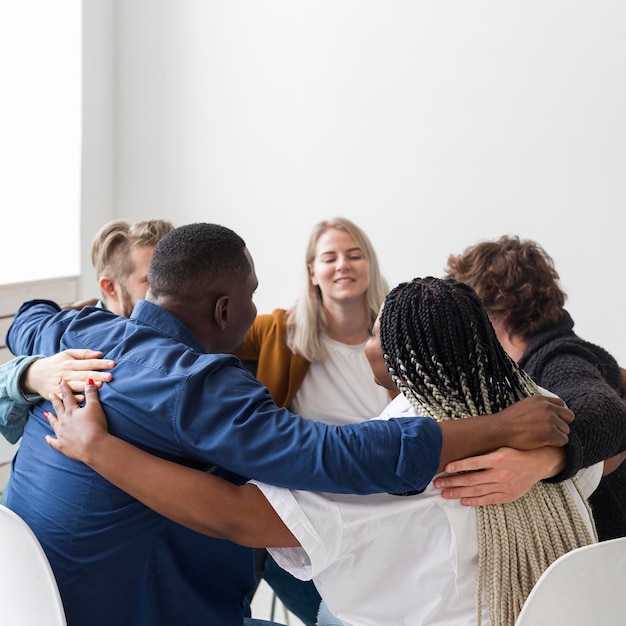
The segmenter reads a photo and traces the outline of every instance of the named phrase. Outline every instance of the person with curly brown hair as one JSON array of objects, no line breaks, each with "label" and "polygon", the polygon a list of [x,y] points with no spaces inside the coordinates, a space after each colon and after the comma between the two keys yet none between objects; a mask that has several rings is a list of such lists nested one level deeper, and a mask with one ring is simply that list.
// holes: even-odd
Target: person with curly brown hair
[{"label": "person with curly brown hair", "polygon": [[[571,428],[569,444],[563,449],[566,455],[566,469],[552,480],[561,480],[572,475],[581,468],[612,457],[606,464],[605,475],[590,500],[596,521],[599,538],[604,540],[626,535],[626,464],[622,463],[626,446],[626,405],[622,399],[624,391],[623,372],[614,358],[603,348],[581,338],[574,332],[574,321],[565,308],[566,294],[560,286],[558,273],[553,260],[537,242],[513,236],[503,236],[497,240],[480,242],[467,248],[462,254],[449,256],[446,276],[470,284],[482,299],[499,340],[509,355],[535,379],[536,383],[561,397],[576,416]],[[462,482],[462,478],[457,477],[444,480],[446,487]]]}]

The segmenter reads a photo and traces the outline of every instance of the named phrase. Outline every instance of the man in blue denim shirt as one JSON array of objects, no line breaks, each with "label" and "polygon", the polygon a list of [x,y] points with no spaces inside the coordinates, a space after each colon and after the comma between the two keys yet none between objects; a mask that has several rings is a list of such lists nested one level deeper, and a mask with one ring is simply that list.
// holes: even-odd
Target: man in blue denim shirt
[{"label": "man in blue denim shirt", "polygon": [[[91,258],[101,293],[101,300],[72,304],[74,309],[83,304],[93,303],[100,308],[105,308],[119,315],[130,316],[135,303],[145,296],[148,288],[147,275],[154,247],[160,239],[175,227],[170,221],[159,219],[144,220],[133,223],[124,219],[109,221],[101,227],[91,242]],[[29,404],[42,399],[37,395],[23,396],[20,390],[20,383],[30,366],[38,357],[19,356],[13,361],[0,366],[0,433],[11,443],[18,443],[27,419]],[[86,371],[97,364],[88,363],[83,359],[96,359],[99,355],[73,351],[54,357],[53,364],[70,363],[72,368],[84,370],[86,383],[88,374],[96,378],[100,374]],[[7,482],[0,503],[6,504]]]},{"label": "man in blue denim shirt", "polygon": [[[91,258],[101,292],[101,299],[97,301],[85,301],[128,318],[137,299],[143,298],[148,288],[147,274],[154,247],[160,239],[175,227],[169,220],[152,219],[132,223],[127,220],[113,220],[103,225],[93,238],[91,245]],[[11,443],[16,443],[21,436],[28,416],[29,405],[42,399],[38,394],[23,394],[21,387],[21,382],[31,364],[42,355],[20,356],[0,366],[0,433]],[[59,354],[53,362],[59,366],[71,363],[71,369],[85,370],[85,383],[87,374],[94,377],[98,376],[97,372],[88,370],[96,366],[97,362],[86,362],[85,359],[98,359],[99,353],[88,354],[82,351],[70,351],[63,355]],[[74,308],[84,303],[75,303]]]},{"label": "man in blue denim shirt", "polygon": [[[229,229],[211,224],[191,224],[174,230],[156,245],[149,276],[150,290],[128,319],[94,308],[62,311],[51,301],[31,301],[21,306],[7,335],[7,344],[14,354],[52,354],[68,348],[97,349],[116,362],[115,377],[100,393],[112,433],[166,459],[216,472],[238,483],[250,477],[290,488],[349,493],[412,492],[423,490],[442,463],[504,445],[520,448],[566,444],[570,411],[555,405],[545,413],[501,413],[499,418],[479,417],[440,425],[427,418],[370,421],[339,427],[305,420],[275,405],[269,393],[233,356],[224,353],[240,345],[257,311],[251,299],[257,286],[253,263],[242,239]],[[58,581],[70,626],[241,625],[246,612],[245,598],[253,583],[252,550],[196,534],[154,513],[80,463],[74,462],[48,447],[43,436],[52,432],[43,413],[52,406],[44,402],[32,407],[12,473],[8,505],[29,523],[46,551]]]}]

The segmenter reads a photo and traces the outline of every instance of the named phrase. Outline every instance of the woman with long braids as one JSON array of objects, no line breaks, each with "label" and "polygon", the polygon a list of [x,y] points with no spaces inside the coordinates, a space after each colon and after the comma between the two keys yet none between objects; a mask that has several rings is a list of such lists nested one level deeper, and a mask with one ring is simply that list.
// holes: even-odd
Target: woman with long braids
[{"label": "woman with long braids", "polygon": [[[48,444],[83,462],[161,514],[202,533],[251,546],[281,546],[270,550],[279,563],[302,579],[312,578],[331,611],[347,626],[448,625],[512,626],[530,589],[546,567],[564,552],[595,541],[594,523],[585,500],[598,483],[602,469],[596,466],[561,484],[539,484],[515,503],[474,508],[441,498],[432,484],[422,494],[403,497],[386,494],[355,496],[294,491],[254,482],[239,487],[211,475],[158,459],[108,434],[95,386],[86,388],[87,406],[79,409],[68,388],[62,383],[63,403],[55,397],[53,403],[58,417],[48,416],[58,438],[48,437]],[[375,378],[383,387],[402,391],[383,412],[382,418],[426,414],[441,422],[496,412],[523,397],[541,392],[502,350],[479,299],[469,286],[450,280],[427,278],[401,284],[387,296],[366,350]]]},{"label": "woman with long braids", "polygon": [[[389,294],[380,319],[380,337],[386,365],[396,385],[418,414],[429,415],[439,421],[497,412],[521,397],[539,394],[540,390],[525,372],[516,366],[498,342],[482,304],[471,287],[455,281],[427,278],[398,286]],[[513,624],[528,593],[546,567],[564,553],[597,539],[577,509],[568,483],[555,484],[539,482],[526,494],[510,504],[476,507],[479,551],[477,595],[477,611],[479,616],[485,588],[490,624]]]}]

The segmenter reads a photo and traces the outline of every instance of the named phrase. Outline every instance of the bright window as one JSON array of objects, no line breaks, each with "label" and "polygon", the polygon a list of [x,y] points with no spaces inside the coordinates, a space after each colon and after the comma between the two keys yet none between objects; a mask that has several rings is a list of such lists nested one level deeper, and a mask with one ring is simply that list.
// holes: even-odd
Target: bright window
[{"label": "bright window", "polygon": [[80,269],[81,71],[81,0],[0,0],[0,205],[1,209],[0,284],[4,284],[78,274]]}]

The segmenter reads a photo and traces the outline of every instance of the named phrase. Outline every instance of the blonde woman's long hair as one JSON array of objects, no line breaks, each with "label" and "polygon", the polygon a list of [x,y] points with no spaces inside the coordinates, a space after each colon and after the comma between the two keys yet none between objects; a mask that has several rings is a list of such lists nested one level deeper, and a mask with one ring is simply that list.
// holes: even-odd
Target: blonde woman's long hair
[{"label": "blonde woman's long hair", "polygon": [[[380,341],[387,367],[396,385],[420,415],[427,415],[439,421],[496,413],[520,398],[541,393],[535,383],[506,353],[500,345],[480,299],[468,284],[429,277],[397,285],[386,298],[380,321]],[[539,482],[522,497],[509,504],[476,507],[479,555],[476,597],[477,624],[481,624],[483,591],[485,593],[489,618],[492,626],[512,626],[528,594],[544,570],[561,555],[573,549],[596,541],[595,528],[590,532],[565,484]]]},{"label": "blonde woman's long hair", "polygon": [[324,233],[331,229],[342,230],[349,234],[361,250],[369,265],[370,283],[365,295],[370,324],[372,325],[389,289],[387,281],[382,277],[376,253],[368,237],[361,228],[346,218],[336,217],[336,218],[319,222],[313,229],[310,235],[306,250],[305,263],[306,288],[289,313],[287,325],[287,344],[289,348],[309,361],[320,360],[327,356],[321,339],[326,329],[326,313],[323,307],[321,289],[311,283],[308,266],[314,261],[317,242]]}]

